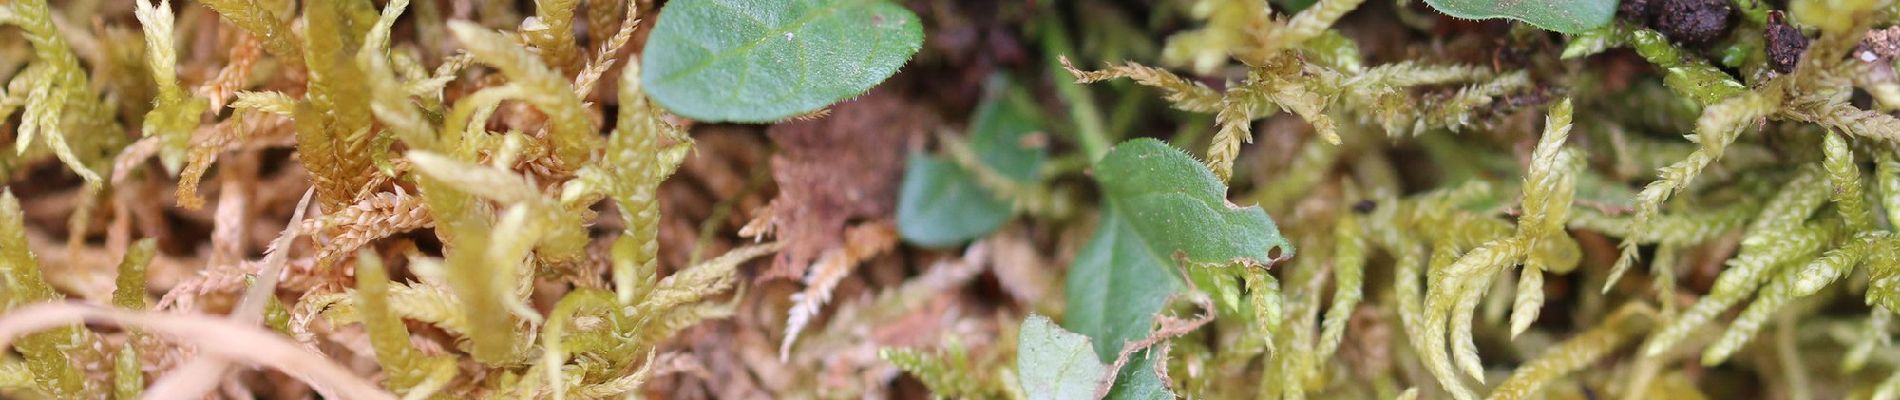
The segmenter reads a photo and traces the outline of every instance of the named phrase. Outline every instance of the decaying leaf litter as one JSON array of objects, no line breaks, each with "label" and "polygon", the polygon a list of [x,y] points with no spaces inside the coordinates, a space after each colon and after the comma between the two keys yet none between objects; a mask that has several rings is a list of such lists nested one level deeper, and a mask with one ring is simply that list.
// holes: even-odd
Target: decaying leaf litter
[{"label": "decaying leaf litter", "polygon": [[1900,5],[1874,0],[1423,1],[897,2],[882,0],[617,0],[75,1],[15,0],[0,4],[0,111],[15,150],[0,153],[8,193],[0,199],[0,356],[0,394],[24,398],[436,398],[808,398],[1397,398],[1895,398],[1900,387],[1891,341],[1899,178],[1893,31]]}]

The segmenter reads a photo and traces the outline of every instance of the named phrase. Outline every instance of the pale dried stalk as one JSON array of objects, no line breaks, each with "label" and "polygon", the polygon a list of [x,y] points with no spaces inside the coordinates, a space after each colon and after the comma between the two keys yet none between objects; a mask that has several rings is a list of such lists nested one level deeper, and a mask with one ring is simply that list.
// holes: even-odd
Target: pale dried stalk
[{"label": "pale dried stalk", "polygon": [[[214,293],[233,293],[239,288],[243,287],[247,279],[260,273],[262,269],[262,262],[246,260],[230,264],[215,264],[211,267],[199,272],[195,277],[180,282],[172,287],[157,303],[155,309],[183,312],[195,311],[198,297]],[[328,277],[311,276],[307,273],[316,271],[314,257],[302,257],[287,261],[288,268],[280,272],[281,278],[280,288],[293,291],[306,291],[319,286],[323,286]]]},{"label": "pale dried stalk", "polygon": [[[296,229],[295,221],[301,221],[315,193],[315,187],[307,190],[294,211],[291,221],[266,252],[260,276],[229,315],[229,319],[238,324],[253,326],[264,318],[265,307],[275,294],[280,279],[279,275],[287,261],[288,248],[299,235],[301,229]],[[166,377],[155,382],[146,395],[152,398],[192,398],[201,397],[210,392],[226,373],[229,362],[224,359],[199,356]]]},{"label": "pale dried stalk", "polygon": [[[196,347],[213,358],[263,366],[278,370],[311,386],[327,398],[394,400],[393,396],[323,356],[306,351],[276,334],[253,324],[206,316],[124,311],[76,303],[52,302],[23,307],[0,317],[0,348],[8,347],[16,339],[28,333],[75,324],[108,324],[140,329]],[[147,398],[186,398],[177,396],[168,397],[156,390],[147,393]]]},{"label": "pale dried stalk", "polygon": [[112,175],[109,180],[115,184],[124,182],[141,162],[157,154],[160,137],[148,136],[136,141],[122,150],[119,155],[114,158]]},{"label": "pale dried stalk", "polygon": [[789,310],[785,337],[780,348],[780,361],[788,360],[791,347],[800,333],[820,311],[821,307],[828,302],[836,286],[861,262],[891,249],[896,245],[897,235],[894,224],[890,221],[878,221],[850,228],[846,233],[845,247],[832,249],[821,254],[808,271],[804,281],[806,289],[792,296],[793,307]]},{"label": "pale dried stalk", "polygon": [[251,201],[247,188],[255,188],[256,168],[244,168],[245,164],[256,165],[252,163],[224,163],[218,206],[214,213],[214,222],[212,236],[212,252],[209,258],[210,265],[223,265],[233,263],[242,258],[245,232],[248,225],[247,210]]}]

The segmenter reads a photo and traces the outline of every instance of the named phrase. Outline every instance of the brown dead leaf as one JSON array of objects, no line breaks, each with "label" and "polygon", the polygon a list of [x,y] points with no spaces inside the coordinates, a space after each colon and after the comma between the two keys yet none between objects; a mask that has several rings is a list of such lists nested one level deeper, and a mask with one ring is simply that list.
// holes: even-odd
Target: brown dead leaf
[{"label": "brown dead leaf", "polygon": [[787,246],[761,279],[801,277],[817,254],[840,246],[845,226],[852,221],[891,215],[895,206],[898,183],[903,170],[907,143],[939,124],[939,118],[929,109],[913,104],[881,88],[854,100],[837,105],[828,116],[816,120],[784,122],[773,126],[766,132],[782,150],[772,158],[773,176],[781,192],[768,217]]}]

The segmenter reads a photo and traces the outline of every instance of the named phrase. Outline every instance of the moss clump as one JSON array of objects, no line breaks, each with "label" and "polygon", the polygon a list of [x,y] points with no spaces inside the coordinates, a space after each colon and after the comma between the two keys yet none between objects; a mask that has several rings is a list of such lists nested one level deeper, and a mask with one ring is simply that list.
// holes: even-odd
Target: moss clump
[{"label": "moss clump", "polygon": [[[1900,294],[1900,63],[1900,4],[1885,0],[1547,2],[1406,1],[900,2],[885,0],[671,0],[659,5],[625,0],[202,0],[198,1],[0,0],[0,134],[13,148],[0,154],[0,370],[0,397],[80,399],[230,395],[391,398],[892,397],[1045,398],[1035,387],[1083,397],[1294,398],[1729,398],[1900,398],[1900,355],[1891,341]],[[689,121],[649,92],[744,116],[796,101],[796,116],[773,127]],[[760,90],[819,88],[773,98],[718,100],[730,86]],[[943,222],[977,221],[923,243],[903,243]],[[1049,362],[1060,357],[1097,357],[1080,376]],[[897,188],[920,185],[923,202],[900,208]],[[1531,20],[1460,21],[1437,13],[1439,5],[1455,13]],[[1554,26],[1545,16],[1622,14]],[[984,207],[927,207],[956,199],[982,200]],[[895,210],[928,210],[928,218],[897,218]]]}]

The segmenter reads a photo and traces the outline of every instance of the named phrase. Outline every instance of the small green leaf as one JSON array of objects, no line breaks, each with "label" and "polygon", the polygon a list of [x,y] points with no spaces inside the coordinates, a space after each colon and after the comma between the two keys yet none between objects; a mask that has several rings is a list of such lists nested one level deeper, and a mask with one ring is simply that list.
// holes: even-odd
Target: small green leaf
[{"label": "small green leaf", "polygon": [[1088,337],[1068,331],[1056,325],[1044,316],[1032,314],[1022,324],[1018,340],[1019,353],[1017,363],[1018,379],[1024,392],[1031,399],[1092,400],[1105,375],[1108,367],[1091,352],[1091,345]]},{"label": "small green leaf", "polygon": [[[932,247],[952,246],[990,233],[1007,221],[1012,214],[1012,205],[998,194],[984,187],[977,177],[954,162],[923,154],[911,156],[900,188],[897,217],[900,236],[914,244]],[[1026,137],[1040,130],[1040,123],[1031,111],[1008,101],[1000,95],[980,105],[972,121],[968,147],[987,168],[1018,184],[1037,184],[1042,166],[1048,157],[1046,148],[1025,144]]]},{"label": "small green leaf", "polygon": [[1615,14],[1619,0],[1559,0],[1537,1],[1511,0],[1425,0],[1429,5],[1440,12],[1457,18],[1474,19],[1507,18],[1523,21],[1544,29],[1570,34],[1576,34],[1607,25]]},{"label": "small green leaf", "polygon": [[1010,204],[981,187],[973,176],[953,162],[925,154],[913,154],[910,159],[900,188],[897,219],[900,236],[905,240],[914,244],[930,247],[947,247],[985,235],[1003,224],[1011,214]]},{"label": "small green leaf", "polygon": [[[1094,236],[1077,257],[1068,276],[1066,326],[1093,339],[1096,353],[1104,359],[1114,360],[1125,343],[1149,336],[1152,318],[1182,285],[1177,277],[1177,259],[1196,264],[1267,263],[1273,256],[1290,257],[1295,250],[1280,234],[1274,222],[1258,207],[1239,207],[1225,201],[1226,189],[1205,166],[1181,151],[1154,139],[1136,139],[1119,145],[1094,166],[1094,175],[1105,197],[1100,224]],[[1131,391],[1165,390],[1152,373],[1132,373],[1151,370],[1149,358],[1138,354],[1122,372],[1111,399]],[[1208,269],[1195,268],[1195,281],[1204,283]]]},{"label": "small green leaf", "polygon": [[903,7],[883,0],[675,0],[666,4],[645,48],[643,78],[650,97],[673,112],[686,117],[709,122],[771,122],[807,113],[862,93],[894,74],[921,46],[923,35],[918,16]]},{"label": "small green leaf", "polygon": [[1015,92],[1016,96],[997,96],[980,105],[972,118],[970,140],[971,151],[978,155],[986,166],[1019,183],[1033,183],[1038,181],[1042,166],[1048,157],[1047,148],[1028,143],[1030,136],[1042,130],[1042,126],[1032,107],[1013,100],[1026,100],[1027,93]]}]

